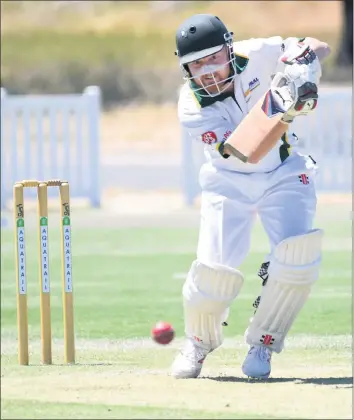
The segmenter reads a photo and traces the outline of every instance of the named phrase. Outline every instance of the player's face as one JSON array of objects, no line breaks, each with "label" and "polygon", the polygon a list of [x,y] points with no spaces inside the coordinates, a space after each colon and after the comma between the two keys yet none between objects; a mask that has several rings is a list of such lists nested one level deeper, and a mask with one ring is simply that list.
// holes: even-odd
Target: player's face
[{"label": "player's face", "polygon": [[206,57],[204,57],[188,64],[188,66],[194,81],[198,85],[213,94],[217,93],[227,81],[225,81],[229,76],[230,70],[228,52],[226,46],[223,49],[216,53]]}]

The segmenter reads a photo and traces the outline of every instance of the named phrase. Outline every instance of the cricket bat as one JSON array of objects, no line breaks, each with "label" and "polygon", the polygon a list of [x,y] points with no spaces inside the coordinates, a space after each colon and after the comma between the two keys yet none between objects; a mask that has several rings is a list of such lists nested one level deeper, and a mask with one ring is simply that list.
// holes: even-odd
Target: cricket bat
[{"label": "cricket bat", "polygon": [[289,124],[281,120],[285,112],[278,107],[273,97],[271,90],[268,90],[264,96],[258,101],[233,133],[224,143],[224,153],[234,156],[246,163],[256,163],[270,151],[281,137],[287,130]]}]

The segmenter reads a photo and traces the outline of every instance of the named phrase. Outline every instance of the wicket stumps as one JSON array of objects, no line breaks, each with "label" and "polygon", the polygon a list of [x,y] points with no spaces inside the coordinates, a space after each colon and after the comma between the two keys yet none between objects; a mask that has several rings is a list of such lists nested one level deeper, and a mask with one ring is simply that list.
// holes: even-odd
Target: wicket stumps
[{"label": "wicket stumps", "polygon": [[37,187],[38,205],[39,264],[40,282],[40,310],[41,332],[41,363],[46,364],[52,364],[51,314],[50,305],[49,253],[48,230],[48,187],[59,187],[60,195],[62,271],[62,287],[64,334],[65,363],[70,364],[75,363],[74,319],[73,314],[73,292],[71,258],[71,236],[69,184],[65,181],[55,180],[45,181],[25,180],[14,184],[14,199],[16,266],[17,298],[18,340],[18,356],[20,365],[29,365],[27,289],[27,281],[25,247],[25,224],[24,201],[24,188]]}]

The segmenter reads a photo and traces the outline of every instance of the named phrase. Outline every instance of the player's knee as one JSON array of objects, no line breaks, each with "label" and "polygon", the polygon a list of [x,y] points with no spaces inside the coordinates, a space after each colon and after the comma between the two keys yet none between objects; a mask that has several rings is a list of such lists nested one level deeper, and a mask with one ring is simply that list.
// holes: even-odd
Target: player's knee
[{"label": "player's knee", "polygon": [[291,281],[298,283],[302,281],[306,283],[310,283],[317,280],[321,261],[321,249],[323,232],[320,230],[312,230],[303,234],[290,237],[278,244],[275,248],[269,268],[269,274],[274,277]]},{"label": "player's knee", "polygon": [[237,296],[242,286],[244,279],[242,273],[238,270],[218,264],[214,264],[212,268],[196,260],[192,264],[183,288],[183,296],[185,306],[191,307],[205,313],[219,313],[223,312],[229,307],[231,303]]},{"label": "player's knee", "polygon": [[[283,233],[279,239],[278,238],[279,242],[284,241],[291,237],[301,237],[307,235],[312,229],[313,223],[315,216],[316,209],[315,200],[312,204],[308,198],[307,200],[307,204],[299,209],[295,206],[288,215],[284,215],[283,226]],[[299,211],[301,211],[302,217],[300,218],[298,217]],[[314,201],[316,198],[314,195]],[[286,223],[287,217],[288,219]]]}]

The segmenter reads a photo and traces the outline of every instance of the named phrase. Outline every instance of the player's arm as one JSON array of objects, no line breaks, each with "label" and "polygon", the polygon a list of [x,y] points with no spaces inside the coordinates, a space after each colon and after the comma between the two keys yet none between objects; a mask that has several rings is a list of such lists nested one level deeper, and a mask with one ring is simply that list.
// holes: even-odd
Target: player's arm
[{"label": "player's arm", "polygon": [[185,90],[180,97],[178,104],[178,117],[183,130],[190,136],[191,141],[196,141],[204,145],[211,150],[218,150],[219,144],[227,139],[235,128],[226,120],[225,120],[215,107],[208,107],[202,108],[197,104],[195,99],[190,91]]},{"label": "player's arm", "polygon": [[319,40],[315,38],[307,37],[304,39],[304,43],[309,45],[309,46],[314,52],[318,58],[321,63],[326,57],[330,55],[331,51],[331,49],[329,45],[325,42]]},{"label": "player's arm", "polygon": [[282,45],[282,50],[284,51],[279,57],[275,73],[280,72],[285,74],[288,78],[290,82],[296,82],[298,78],[303,83],[307,81],[318,84],[322,75],[321,62],[332,52],[328,44],[315,38],[307,37],[305,38],[289,38],[285,39]]},{"label": "player's arm", "polygon": [[[278,77],[278,87],[279,85],[279,80],[283,79],[290,93],[294,100],[294,106],[289,108],[287,112],[288,116],[288,122],[292,122],[295,117],[299,115],[306,115],[316,107],[317,103],[317,96],[309,97],[307,102],[303,103],[299,108],[295,103],[302,93],[305,93],[305,100],[308,92],[306,86],[313,86],[313,90],[317,95],[317,90],[322,74],[321,63],[320,61],[325,59],[330,54],[331,50],[327,43],[318,40],[314,38],[306,38],[298,39],[296,43],[289,41],[287,47],[278,60],[283,66],[279,74],[279,67],[275,79]],[[274,86],[274,78],[272,84]],[[285,90],[280,86],[281,90]],[[301,92],[305,88],[305,92]],[[277,93],[276,89],[273,90]]]},{"label": "player's arm", "polygon": [[[219,150],[222,154],[229,153],[245,162],[256,163],[266,155],[275,145],[283,133],[288,130],[288,126],[298,115],[306,115],[316,108],[318,98],[317,87],[321,74],[321,66],[318,58],[310,46],[302,40],[289,38],[281,45],[284,52],[279,58],[279,62],[282,66],[283,73],[278,71],[273,79],[270,89],[265,96],[255,106],[228,140],[223,144]],[[330,52],[329,47],[323,42],[311,38],[313,46],[324,59]]]},{"label": "player's arm", "polygon": [[[290,37],[282,40],[281,49],[278,54],[278,63],[282,63],[281,58],[294,52],[294,48],[297,44],[308,45],[318,58],[320,62],[330,55],[331,49],[328,43],[319,40],[315,38],[309,37],[296,38],[294,37]],[[282,71],[283,69],[278,68],[277,71]]]},{"label": "player's arm", "polygon": [[316,84],[310,83],[305,83],[296,90],[294,98],[289,88],[287,80],[281,73],[277,73],[272,83],[271,87],[263,97],[258,101],[229,138],[219,146],[219,152],[225,157],[225,155],[232,155],[237,158],[246,163],[258,163],[276,144],[284,133],[288,130],[288,126],[295,116],[300,115],[306,115],[310,109],[314,109],[318,97]]}]

